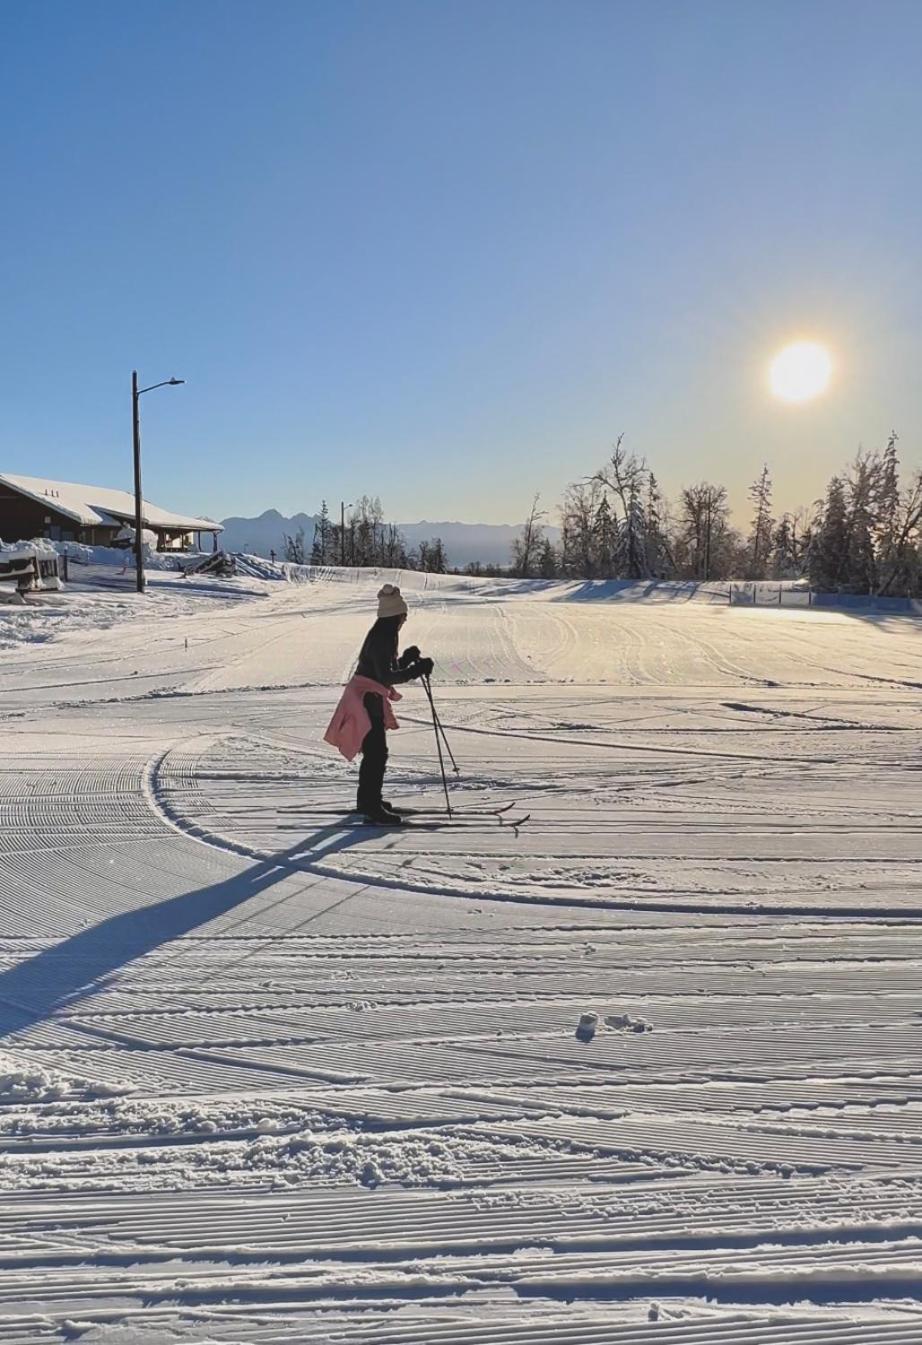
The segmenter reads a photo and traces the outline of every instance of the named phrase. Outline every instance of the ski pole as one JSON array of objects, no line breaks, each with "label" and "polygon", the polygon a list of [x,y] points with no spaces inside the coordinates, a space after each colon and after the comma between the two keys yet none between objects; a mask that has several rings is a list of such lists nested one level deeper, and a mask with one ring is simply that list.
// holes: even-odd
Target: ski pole
[{"label": "ski pole", "polygon": [[429,697],[437,730],[441,735],[442,740],[447,751],[456,775],[460,775],[460,770],[455,759],[439,715],[434,705],[434,698],[431,691],[431,682],[427,677],[426,681],[427,693]]},{"label": "ski pole", "polygon": [[431,708],[440,768],[442,779],[448,817],[452,819],[452,814],[442,749],[442,742],[439,732],[438,721],[428,677],[422,679]]},{"label": "ski pole", "polygon": [[460,769],[458,766],[446,734],[440,717],[434,705],[434,698],[431,691],[431,682],[426,678],[427,684],[428,692],[432,706],[434,716],[439,732],[452,764],[454,770],[457,775],[460,775]]}]

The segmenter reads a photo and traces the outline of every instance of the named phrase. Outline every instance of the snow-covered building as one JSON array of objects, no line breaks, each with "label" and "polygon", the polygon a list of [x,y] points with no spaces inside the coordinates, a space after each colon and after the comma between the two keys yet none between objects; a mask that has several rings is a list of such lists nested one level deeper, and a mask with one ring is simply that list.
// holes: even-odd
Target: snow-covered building
[{"label": "snow-covered building", "polygon": [[[135,516],[135,498],[129,491],[1,473],[0,478],[0,538],[8,542],[44,537],[54,541],[71,541],[102,546],[125,543],[126,538],[133,535]],[[177,550],[197,544],[200,550],[202,534],[216,539],[223,526],[212,520],[176,514],[144,500],[142,509],[144,529],[155,533],[157,550]]]}]

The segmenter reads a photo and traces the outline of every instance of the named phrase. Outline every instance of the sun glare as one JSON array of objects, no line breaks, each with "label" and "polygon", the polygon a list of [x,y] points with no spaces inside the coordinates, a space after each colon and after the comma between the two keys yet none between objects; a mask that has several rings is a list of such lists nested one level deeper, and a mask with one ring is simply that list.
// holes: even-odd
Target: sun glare
[{"label": "sun glare", "polygon": [[825,392],[829,384],[833,368],[832,359],[827,348],[819,343],[811,341],[798,341],[785,347],[773,359],[770,367],[769,380],[773,395],[786,402],[799,403],[809,401]]}]

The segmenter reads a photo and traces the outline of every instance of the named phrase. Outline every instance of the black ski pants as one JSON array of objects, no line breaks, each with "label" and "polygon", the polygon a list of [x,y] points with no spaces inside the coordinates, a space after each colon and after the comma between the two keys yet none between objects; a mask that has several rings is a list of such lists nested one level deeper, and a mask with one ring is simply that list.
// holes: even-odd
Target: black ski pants
[{"label": "black ski pants", "polygon": [[388,754],[386,731],[384,725],[382,697],[375,693],[367,693],[364,698],[364,704],[371,722],[371,726],[362,743],[357,798],[358,811],[368,811],[380,808]]}]

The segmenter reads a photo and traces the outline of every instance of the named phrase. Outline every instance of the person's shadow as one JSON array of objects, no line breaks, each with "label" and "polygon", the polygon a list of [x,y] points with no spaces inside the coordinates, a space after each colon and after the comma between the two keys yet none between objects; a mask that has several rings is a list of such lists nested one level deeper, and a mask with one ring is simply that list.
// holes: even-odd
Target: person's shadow
[{"label": "person's shadow", "polygon": [[[332,824],[311,833],[289,848],[224,881],[149,905],[125,910],[77,933],[0,973],[0,1038],[10,1035],[87,999],[103,989],[115,971],[240,906],[285,879],[310,870],[311,860],[352,847],[373,836],[375,830]],[[258,919],[265,906],[253,914]]]}]

